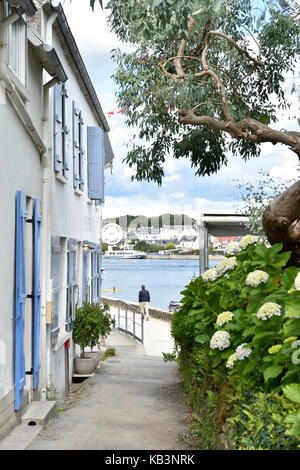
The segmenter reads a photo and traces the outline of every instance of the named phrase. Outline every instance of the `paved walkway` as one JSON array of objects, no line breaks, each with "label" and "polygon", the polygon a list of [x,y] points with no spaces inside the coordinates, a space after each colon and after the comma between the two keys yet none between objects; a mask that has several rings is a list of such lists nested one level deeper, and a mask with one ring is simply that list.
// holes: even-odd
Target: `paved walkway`
[{"label": "paved walkway", "polygon": [[161,352],[171,352],[173,346],[169,331],[171,326],[164,321],[151,318],[146,324],[144,346],[138,344],[120,332],[112,332],[106,341],[106,347],[115,347],[117,355],[106,360],[91,378],[87,379],[79,391],[73,394],[71,407],[62,411],[23,448],[31,450],[55,450],[59,449],[82,450],[188,450],[179,436],[188,431],[188,412],[178,385],[177,364],[172,362],[163,363]]}]

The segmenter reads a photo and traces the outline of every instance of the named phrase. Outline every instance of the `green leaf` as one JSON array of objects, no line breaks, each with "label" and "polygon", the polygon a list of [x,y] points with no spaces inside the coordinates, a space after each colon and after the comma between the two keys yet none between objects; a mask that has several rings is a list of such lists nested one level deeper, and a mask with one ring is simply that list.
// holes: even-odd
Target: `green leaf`
[{"label": "green leaf", "polygon": [[300,319],[300,298],[296,299],[292,299],[291,301],[286,301],[285,304],[286,309],[285,316],[286,317],[299,317]]},{"label": "green leaf", "polygon": [[285,421],[288,423],[292,423],[294,426],[290,429],[286,431],[286,433],[287,435],[298,436],[300,435],[300,415],[298,414],[296,415],[289,415],[286,419]]},{"label": "green leaf", "polygon": [[265,258],[268,252],[268,248],[264,245],[262,244],[258,244],[255,248],[255,253],[260,257]]},{"label": "green leaf", "polygon": [[296,336],[300,335],[300,327],[299,320],[297,319],[291,319],[287,321],[286,322],[283,327],[284,336],[287,337],[292,336]]},{"label": "green leaf", "polygon": [[292,383],[294,384],[289,384],[285,386],[282,387],[283,392],[287,398],[294,402],[299,403],[300,403],[300,384]]},{"label": "green leaf", "polygon": [[256,360],[252,360],[248,362],[248,363],[243,370],[243,375],[246,375],[247,374],[252,370],[257,367],[257,362]]},{"label": "green leaf", "polygon": [[290,258],[292,252],[290,251],[286,251],[288,252],[281,253],[278,255],[277,255],[273,264],[277,267],[283,267],[285,266],[287,262]]},{"label": "green leaf", "polygon": [[195,337],[195,342],[202,344],[203,344],[209,341],[210,337],[209,336],[205,334],[202,334]]},{"label": "green leaf", "polygon": [[275,335],[274,331],[262,331],[264,332],[260,332],[255,335],[252,341],[255,343],[264,339],[268,337],[276,337],[276,333]]},{"label": "green leaf", "polygon": [[282,373],[283,369],[283,367],[278,365],[273,365],[271,366],[266,368],[263,373],[265,382],[266,382],[272,378],[276,378],[277,377]]}]

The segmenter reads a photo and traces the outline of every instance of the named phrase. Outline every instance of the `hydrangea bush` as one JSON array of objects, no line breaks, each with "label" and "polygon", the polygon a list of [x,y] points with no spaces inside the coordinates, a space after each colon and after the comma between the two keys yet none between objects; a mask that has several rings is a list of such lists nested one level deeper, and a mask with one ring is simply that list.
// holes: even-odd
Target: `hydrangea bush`
[{"label": "hydrangea bush", "polygon": [[[290,252],[282,252],[282,245],[278,244],[268,247],[253,237],[244,237],[240,243],[235,243],[228,251],[228,255],[214,268],[208,270],[200,277],[189,284],[182,294],[181,308],[175,312],[172,323],[172,335],[175,341],[175,349],[173,357],[177,357],[184,386],[188,399],[193,402],[193,397],[197,396],[195,414],[199,427],[195,424],[202,448],[209,428],[212,437],[211,427],[215,427],[214,444],[206,444],[213,448],[227,418],[232,417],[232,423],[236,423],[233,404],[242,404],[247,391],[264,395],[268,404],[268,394],[278,394],[282,397],[286,387],[294,386],[300,382],[300,353],[296,348],[300,349],[300,268],[287,266],[290,256]],[[287,442],[284,432],[293,432],[294,439],[290,445],[294,448],[300,438],[300,409],[297,414],[287,417],[279,427],[282,431],[281,442]],[[258,435],[253,434],[252,447],[260,444],[259,429],[264,426],[259,417],[255,423]],[[278,444],[276,434],[265,444],[266,448],[275,449]],[[270,414],[269,419],[270,427],[277,426]],[[209,403],[214,395],[215,400],[210,412]],[[292,431],[288,431],[289,422],[294,424]],[[204,409],[202,400],[208,400]],[[232,439],[240,447],[239,440]],[[232,431],[239,434],[237,428]]]},{"label": "hydrangea bush", "polygon": [[300,381],[300,365],[293,362],[292,356],[295,351],[291,337],[295,341],[300,338],[300,268],[292,266],[286,267],[291,252],[281,252],[282,245],[278,244],[268,247],[253,236],[245,236],[240,243],[234,245],[234,257],[232,251],[214,268],[207,270],[202,276],[191,282],[183,292],[182,307],[175,313],[172,325],[172,334],[175,340],[177,352],[191,348],[196,344],[210,356],[214,367],[223,367],[227,374],[252,384],[276,391],[284,384]]}]

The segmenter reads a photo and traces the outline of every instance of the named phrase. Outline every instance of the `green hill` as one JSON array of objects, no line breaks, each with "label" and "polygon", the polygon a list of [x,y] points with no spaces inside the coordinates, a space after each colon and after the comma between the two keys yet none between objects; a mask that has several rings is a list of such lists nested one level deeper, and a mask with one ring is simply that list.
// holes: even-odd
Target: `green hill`
[{"label": "green hill", "polygon": [[129,215],[121,216],[114,218],[107,218],[103,220],[103,225],[110,223],[115,223],[119,225],[124,228],[154,227],[161,228],[165,225],[196,225],[196,220],[184,214],[173,214],[167,213],[158,216],[148,217],[141,215]]}]

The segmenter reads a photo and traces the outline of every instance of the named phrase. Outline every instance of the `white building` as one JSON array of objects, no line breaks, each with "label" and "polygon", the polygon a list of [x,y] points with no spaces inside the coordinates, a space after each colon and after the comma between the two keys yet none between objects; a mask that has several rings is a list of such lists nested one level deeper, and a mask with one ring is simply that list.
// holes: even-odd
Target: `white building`
[{"label": "white building", "polygon": [[33,400],[45,400],[47,389],[54,387],[59,396],[68,392],[72,380],[73,360],[78,348],[72,343],[72,327],[77,308],[85,301],[99,302],[101,290],[101,251],[100,247],[101,207],[104,201],[104,168],[112,165],[113,155],[108,136],[109,127],[61,6],[52,6],[50,0],[39,0],[34,3],[30,0],[0,0],[0,124],[1,144],[0,167],[4,176],[1,191],[1,204],[2,228],[1,232],[0,307],[0,439],[19,421],[24,405]]}]

